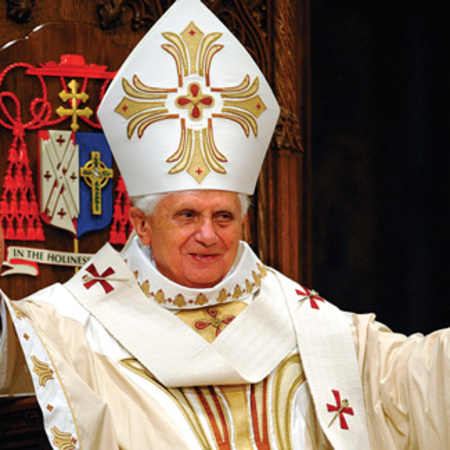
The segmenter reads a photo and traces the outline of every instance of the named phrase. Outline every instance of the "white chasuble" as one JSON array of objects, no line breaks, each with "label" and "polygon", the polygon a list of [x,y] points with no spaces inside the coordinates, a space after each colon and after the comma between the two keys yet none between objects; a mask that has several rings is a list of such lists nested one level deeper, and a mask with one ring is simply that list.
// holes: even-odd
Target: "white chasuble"
[{"label": "white chasuble", "polygon": [[[56,284],[20,302],[2,301],[2,327],[0,380],[2,392],[16,391],[19,384],[30,390],[30,378],[44,417],[46,431],[53,448],[83,449],[270,449],[367,448],[420,448],[408,443],[431,442],[434,448],[444,448],[449,442],[445,426],[439,428],[448,418],[445,399],[434,403],[423,414],[419,406],[423,391],[410,399],[397,378],[417,381],[417,373],[402,373],[408,354],[418,358],[415,352],[419,345],[428,351],[443,352],[438,344],[448,338],[448,332],[442,332],[433,340],[407,339],[386,331],[367,316],[353,316],[339,311],[316,294],[264,266],[245,244],[241,245],[236,263],[225,279],[214,288],[202,290],[190,289],[180,286],[161,276],[152,263],[147,250],[134,241],[121,257],[107,245],[65,285]],[[428,376],[422,368],[423,386],[430,392],[445,388],[446,376]],[[416,407],[407,413],[422,428],[412,431],[404,414],[409,402]],[[392,345],[406,350],[392,361]],[[395,376],[386,370],[390,362],[397,370]],[[328,361],[334,353],[338,358],[336,365]],[[369,401],[366,420],[363,403]],[[444,358],[439,363],[445,368],[449,360]],[[24,355],[14,347],[18,341]],[[370,440],[364,426],[367,420]],[[29,374],[22,371],[26,363]]]}]

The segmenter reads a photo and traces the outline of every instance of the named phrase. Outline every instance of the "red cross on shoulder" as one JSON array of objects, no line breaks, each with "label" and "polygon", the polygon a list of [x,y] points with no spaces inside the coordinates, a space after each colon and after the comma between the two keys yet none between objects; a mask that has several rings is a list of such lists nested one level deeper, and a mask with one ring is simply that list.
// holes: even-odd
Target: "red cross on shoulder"
[{"label": "red cross on shoulder", "polygon": [[354,415],[354,411],[349,405],[349,401],[346,399],[341,400],[340,392],[337,390],[331,390],[335,398],[336,405],[326,404],[328,412],[335,412],[335,413],[328,426],[329,428],[333,423],[339,416],[339,420],[341,429],[349,430],[349,428],[345,418],[343,414]]},{"label": "red cross on shoulder", "polygon": [[109,283],[112,281],[127,281],[126,279],[116,278],[109,277],[115,273],[114,268],[109,267],[100,275],[98,271],[94,264],[91,264],[85,268],[87,273],[82,278],[84,282],[83,285],[86,289],[90,289],[94,284],[99,283],[107,294],[114,290],[114,287]]},{"label": "red cross on shoulder", "polygon": [[321,297],[319,295],[316,291],[312,290],[310,290],[302,286],[301,285],[300,289],[295,289],[296,294],[300,296],[303,296],[298,300],[301,302],[309,299],[311,308],[316,309],[320,309],[319,306],[320,305],[316,302],[325,302],[325,300]]}]

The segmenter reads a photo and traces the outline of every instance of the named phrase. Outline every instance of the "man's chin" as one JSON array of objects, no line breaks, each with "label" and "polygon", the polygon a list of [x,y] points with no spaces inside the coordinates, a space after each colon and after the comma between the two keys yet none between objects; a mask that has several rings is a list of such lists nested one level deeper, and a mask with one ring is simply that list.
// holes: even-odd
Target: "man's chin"
[{"label": "man's chin", "polygon": [[216,273],[206,270],[190,270],[188,279],[186,277],[185,283],[186,287],[198,289],[202,289],[211,288],[215,286],[222,281],[225,275]]}]

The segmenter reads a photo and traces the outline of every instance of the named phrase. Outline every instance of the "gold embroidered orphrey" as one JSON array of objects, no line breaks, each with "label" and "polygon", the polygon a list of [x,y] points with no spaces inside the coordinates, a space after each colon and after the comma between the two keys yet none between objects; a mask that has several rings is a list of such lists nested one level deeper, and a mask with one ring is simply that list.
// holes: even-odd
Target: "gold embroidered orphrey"
[{"label": "gold embroidered orphrey", "polygon": [[[151,383],[162,392],[170,396],[187,420],[202,449],[223,448],[231,448],[230,442],[235,442],[235,447],[240,449],[255,448],[255,440],[257,449],[269,449],[271,439],[275,440],[276,448],[285,449],[293,449],[293,415],[300,388],[306,380],[299,354],[295,353],[286,357],[274,371],[272,375],[255,384],[249,384],[172,388],[165,388],[136,358],[126,358],[118,361],[122,366],[142,377]],[[314,433],[318,432],[315,421],[308,413],[307,425]],[[272,438],[269,437],[269,423],[273,424]]]},{"label": "gold embroidered orphrey", "polygon": [[41,387],[45,387],[47,382],[54,379],[54,373],[49,364],[46,363],[38,359],[36,356],[32,355],[30,358],[33,363],[33,371],[39,378],[39,384]]},{"label": "gold embroidered orphrey", "polygon": [[57,448],[61,450],[76,450],[75,444],[77,444],[77,440],[73,437],[71,433],[63,432],[59,430],[55,425],[50,430],[54,437],[52,444]]},{"label": "gold embroidered orphrey", "polygon": [[[221,153],[215,143],[212,118],[230,119],[240,125],[247,138],[253,131],[254,137],[258,135],[258,119],[267,108],[258,93],[259,87],[259,79],[256,75],[252,83],[248,73],[239,85],[233,87],[219,88],[210,86],[210,70],[214,55],[223,49],[224,45],[215,43],[223,34],[219,32],[205,34],[191,21],[181,34],[166,32],[161,35],[170,43],[162,44],[162,48],[174,58],[178,77],[178,88],[159,88],[145,85],[135,73],[131,84],[127,79],[122,78],[122,85],[126,94],[114,110],[128,120],[127,131],[128,140],[135,132],[140,139],[148,127],[156,122],[169,119],[180,119],[181,135],[178,148],[165,162],[175,163],[167,173],[176,174],[185,170],[200,184],[211,171],[221,174],[227,173],[222,163],[228,162],[226,156]],[[167,107],[167,98],[169,93],[177,93],[184,83],[184,78],[195,74],[203,78],[202,83],[192,82],[187,85],[187,95],[178,95],[175,100],[175,108],[187,110],[190,121],[197,122],[203,118],[204,110],[213,107],[219,94],[222,101],[221,113],[213,113],[208,117],[206,127],[193,129],[186,125],[186,119],[178,114],[169,114]],[[211,94],[205,94],[204,90],[209,90]]]}]

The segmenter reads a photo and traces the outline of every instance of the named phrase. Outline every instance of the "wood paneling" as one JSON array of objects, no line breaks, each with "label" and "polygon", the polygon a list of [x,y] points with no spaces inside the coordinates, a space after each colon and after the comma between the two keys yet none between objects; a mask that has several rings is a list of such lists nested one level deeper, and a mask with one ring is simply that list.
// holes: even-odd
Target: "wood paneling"
[{"label": "wood paneling", "polygon": [[42,414],[41,413],[35,397],[15,397],[5,398],[0,398],[0,447],[4,450],[17,449],[32,450],[46,450],[51,448],[43,428]]}]

